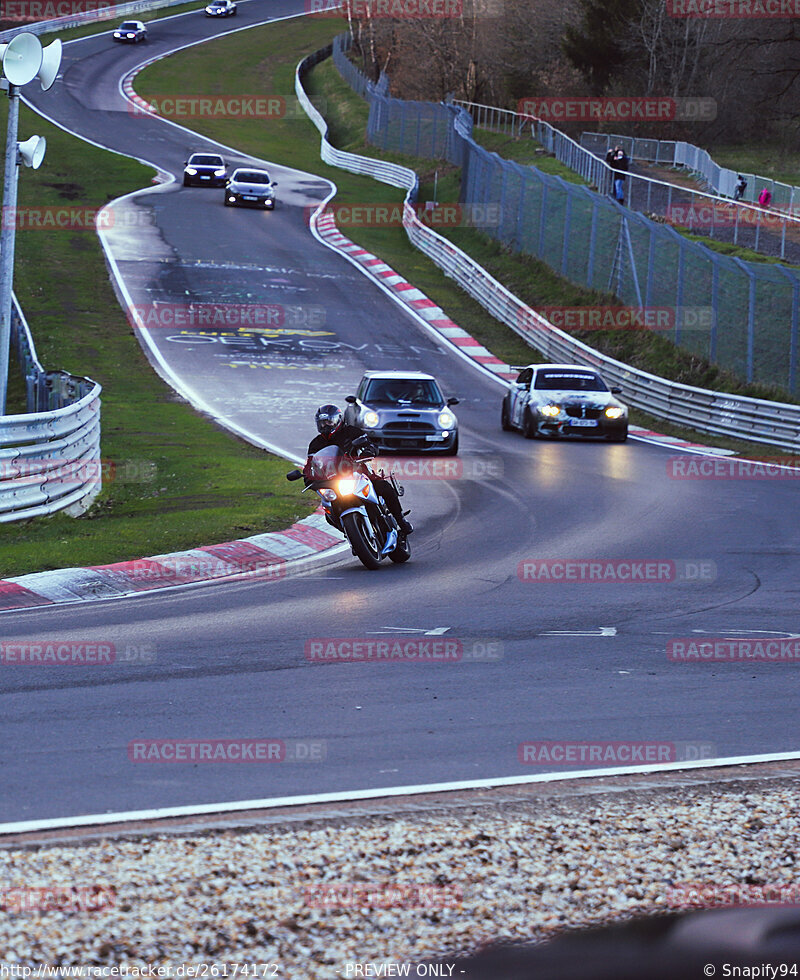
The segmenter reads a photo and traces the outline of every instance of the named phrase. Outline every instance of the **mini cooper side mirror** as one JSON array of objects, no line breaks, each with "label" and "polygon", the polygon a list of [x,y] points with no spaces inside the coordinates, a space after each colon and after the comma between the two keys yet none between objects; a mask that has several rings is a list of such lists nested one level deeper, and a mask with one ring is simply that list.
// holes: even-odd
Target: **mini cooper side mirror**
[{"label": "mini cooper side mirror", "polygon": [[453,397],[449,397],[446,402],[447,406],[451,406],[456,405],[460,403],[460,399]]},{"label": "mini cooper side mirror", "polygon": [[611,393],[617,395],[622,394],[622,388],[617,386],[610,388]]},{"label": "mini cooper side mirror", "polygon": [[356,402],[356,397],[351,395],[347,396],[346,395],[345,401],[350,404],[355,404]]}]

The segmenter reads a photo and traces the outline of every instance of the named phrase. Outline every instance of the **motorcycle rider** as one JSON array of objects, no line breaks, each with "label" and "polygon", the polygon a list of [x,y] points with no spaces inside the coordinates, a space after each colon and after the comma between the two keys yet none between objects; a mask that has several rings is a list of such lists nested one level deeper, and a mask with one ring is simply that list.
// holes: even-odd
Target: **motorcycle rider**
[{"label": "motorcycle rider", "polygon": [[[353,448],[353,442],[367,435],[359,426],[345,425],[342,411],[336,405],[328,404],[318,408],[315,417],[316,426],[319,434],[310,442],[307,453],[308,457],[304,469],[304,476],[308,479],[312,455],[329,445],[335,445],[348,455],[355,456],[358,448]],[[379,477],[367,468],[377,495],[383,498],[390,512],[396,521],[402,534],[408,535],[414,530],[413,525],[405,519],[396,489],[391,481]]]}]

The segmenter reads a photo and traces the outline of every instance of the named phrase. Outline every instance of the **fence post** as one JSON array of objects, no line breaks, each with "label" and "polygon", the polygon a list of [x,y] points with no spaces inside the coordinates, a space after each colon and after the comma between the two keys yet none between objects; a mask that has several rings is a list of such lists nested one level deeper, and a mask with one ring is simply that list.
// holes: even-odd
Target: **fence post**
[{"label": "fence post", "polygon": [[746,358],[746,378],[749,383],[753,380],[754,368],[755,311],[756,293],[756,280],[755,273],[739,258],[732,256],[733,259],[749,278],[748,303],[747,353]]}]

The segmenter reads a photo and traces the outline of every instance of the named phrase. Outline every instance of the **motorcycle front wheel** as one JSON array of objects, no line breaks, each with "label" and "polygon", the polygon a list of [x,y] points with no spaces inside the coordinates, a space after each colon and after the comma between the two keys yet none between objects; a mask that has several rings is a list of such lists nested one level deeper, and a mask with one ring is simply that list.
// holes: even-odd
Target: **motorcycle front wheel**
[{"label": "motorcycle front wheel", "polygon": [[341,520],[349,541],[357,556],[364,566],[372,570],[378,569],[381,559],[380,549],[373,529],[368,520],[360,512],[354,512],[343,516]]}]

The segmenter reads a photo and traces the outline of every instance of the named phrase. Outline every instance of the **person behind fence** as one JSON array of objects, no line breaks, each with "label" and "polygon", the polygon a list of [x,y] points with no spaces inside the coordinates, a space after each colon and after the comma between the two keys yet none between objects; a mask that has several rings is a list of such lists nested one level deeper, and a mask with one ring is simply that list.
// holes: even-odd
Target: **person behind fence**
[{"label": "person behind fence", "polygon": [[626,179],[625,174],[628,170],[629,164],[629,158],[622,147],[616,147],[611,165],[615,171],[614,178],[614,195],[615,199],[619,204],[624,205],[624,183]]},{"label": "person behind fence", "polygon": [[772,194],[770,190],[765,186],[761,191],[758,198],[758,203],[763,207],[768,207],[771,203],[772,198]]},{"label": "person behind fence", "polygon": [[733,198],[736,201],[742,200],[747,187],[747,180],[739,173],[736,185],[735,186]]}]

